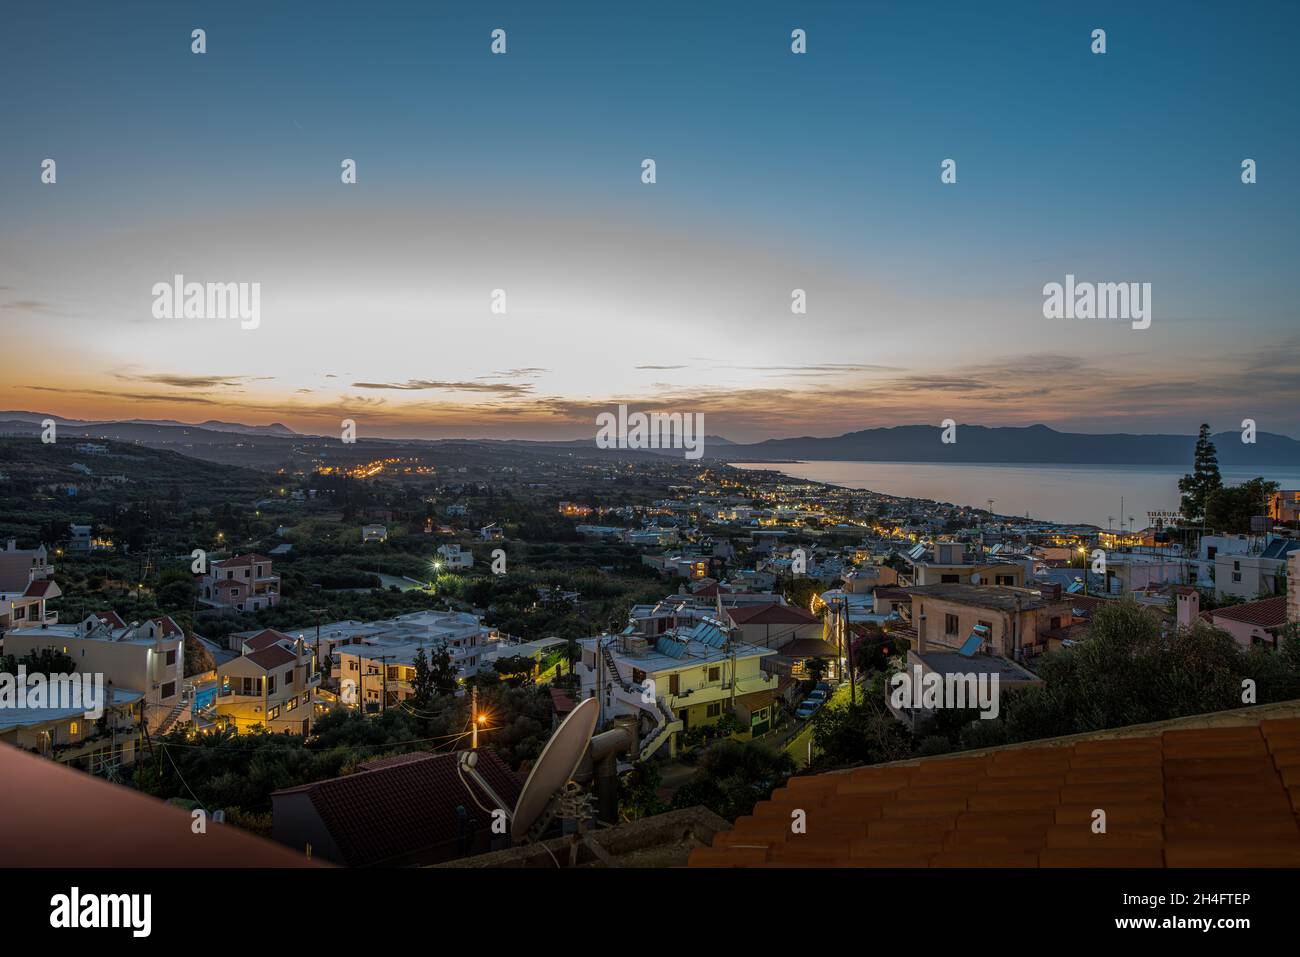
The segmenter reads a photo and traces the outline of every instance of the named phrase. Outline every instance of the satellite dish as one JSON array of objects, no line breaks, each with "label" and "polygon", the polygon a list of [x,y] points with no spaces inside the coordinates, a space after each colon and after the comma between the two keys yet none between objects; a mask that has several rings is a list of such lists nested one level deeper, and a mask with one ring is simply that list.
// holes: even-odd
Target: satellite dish
[{"label": "satellite dish", "polygon": [[512,819],[511,836],[514,841],[526,837],[533,826],[547,811],[554,797],[572,778],[587,749],[599,715],[599,701],[589,697],[575,708],[548,741],[529,775],[521,792]]},{"label": "satellite dish", "polygon": [[978,585],[981,579],[979,573],[972,573],[971,578],[971,583]]}]

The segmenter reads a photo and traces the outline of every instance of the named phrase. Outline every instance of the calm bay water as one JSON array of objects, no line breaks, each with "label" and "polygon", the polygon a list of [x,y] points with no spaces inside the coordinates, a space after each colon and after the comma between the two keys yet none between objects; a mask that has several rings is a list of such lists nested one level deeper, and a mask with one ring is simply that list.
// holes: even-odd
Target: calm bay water
[{"label": "calm bay water", "polygon": [[[734,463],[737,468],[775,470],[796,478],[890,494],[984,508],[992,498],[994,512],[1064,523],[1090,523],[1104,528],[1120,526],[1122,504],[1124,524],[1132,515],[1138,528],[1147,527],[1147,511],[1177,511],[1180,503],[1177,481],[1189,468],[1150,466],[1008,465],[823,461],[804,461],[793,463]],[[1300,469],[1265,469],[1263,478],[1280,483],[1283,488],[1300,488]],[[1232,486],[1261,473],[1222,470],[1224,483]]]}]

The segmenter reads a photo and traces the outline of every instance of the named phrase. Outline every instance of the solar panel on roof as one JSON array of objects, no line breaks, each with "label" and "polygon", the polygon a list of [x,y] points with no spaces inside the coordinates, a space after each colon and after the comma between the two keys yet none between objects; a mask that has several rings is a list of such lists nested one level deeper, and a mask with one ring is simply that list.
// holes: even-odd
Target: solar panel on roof
[{"label": "solar panel on roof", "polygon": [[692,639],[700,642],[710,647],[721,648],[726,644],[727,634],[718,622],[712,619],[705,619],[696,626],[691,635]]},{"label": "solar panel on roof", "polygon": [[680,658],[684,656],[686,649],[686,645],[672,638],[666,637],[660,637],[656,642],[656,650],[660,653],[672,658]]},{"label": "solar panel on roof", "polygon": [[989,637],[989,629],[982,625],[976,625],[972,630],[971,634],[965,641],[959,650],[960,655],[970,657],[977,653],[980,647]]},{"label": "solar panel on roof", "polygon": [[908,555],[913,559],[921,558],[926,552],[926,546],[919,544],[909,550]]}]

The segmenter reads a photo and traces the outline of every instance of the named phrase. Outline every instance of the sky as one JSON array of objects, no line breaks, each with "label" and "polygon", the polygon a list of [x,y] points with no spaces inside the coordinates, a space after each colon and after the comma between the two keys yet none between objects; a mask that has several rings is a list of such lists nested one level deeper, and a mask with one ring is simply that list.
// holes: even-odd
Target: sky
[{"label": "sky", "polygon": [[[428,2],[74,2],[7,6],[0,31],[0,331],[6,354],[0,408],[92,419],[219,419],[329,433],[350,417],[364,436],[572,438],[594,435],[596,415],[617,406],[704,414],[706,432],[740,441],[922,423],[1033,424],[1084,432],[1194,432],[1200,422],[1300,436],[1300,314],[1293,286],[1300,243],[1298,3],[657,2],[652,4]],[[1151,283],[1151,328],[1119,320],[1045,319],[1043,287],[1072,274],[1080,281]],[[257,328],[227,318],[155,318],[153,286],[181,274],[186,281],[261,284]],[[1256,160],[1258,182],[1241,183],[1242,159]],[[792,290],[806,290],[807,314],[791,313]],[[206,30],[207,53],[191,53],[193,29]],[[806,30],[807,53],[791,53],[793,29]],[[1093,29],[1106,30],[1106,53],[1091,53]],[[490,52],[495,28],[506,30],[506,54]],[[356,161],[357,183],[341,183],[343,160]],[[941,183],[943,160],[956,160],[957,182]],[[45,158],[57,162],[55,184],[40,181]],[[656,161],[656,183],[642,183],[643,159]],[[491,311],[495,289],[505,290],[505,314]]]}]

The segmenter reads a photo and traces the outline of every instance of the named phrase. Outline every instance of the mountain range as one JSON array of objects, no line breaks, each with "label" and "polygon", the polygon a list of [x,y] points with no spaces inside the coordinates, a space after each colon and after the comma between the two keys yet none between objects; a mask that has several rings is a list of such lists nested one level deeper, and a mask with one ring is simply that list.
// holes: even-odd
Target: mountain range
[{"label": "mountain range", "polygon": [[[706,436],[703,457],[717,462],[777,462],[789,460],[990,464],[1172,465],[1190,467],[1196,440],[1194,435],[1109,433],[1103,434],[1062,432],[1041,424],[1024,427],[993,427],[958,424],[953,443],[942,442],[943,430],[939,426],[915,425],[867,429],[830,437],[806,436],[737,444],[719,436]],[[336,436],[315,436],[297,432],[280,423],[260,426],[211,420],[195,424],[165,420],[90,421],[23,411],[0,411],[0,434],[38,435],[41,421],[49,418],[79,437],[99,437],[166,446],[228,445],[252,436],[283,444],[338,441]],[[1276,433],[1258,432],[1254,443],[1244,443],[1240,432],[1220,432],[1213,436],[1220,464],[1226,468],[1300,467],[1300,441]],[[383,440],[418,445],[452,442],[554,449],[579,448],[594,451],[594,440],[561,440],[462,439],[448,440]],[[671,457],[681,456],[681,450],[653,450]]]}]

